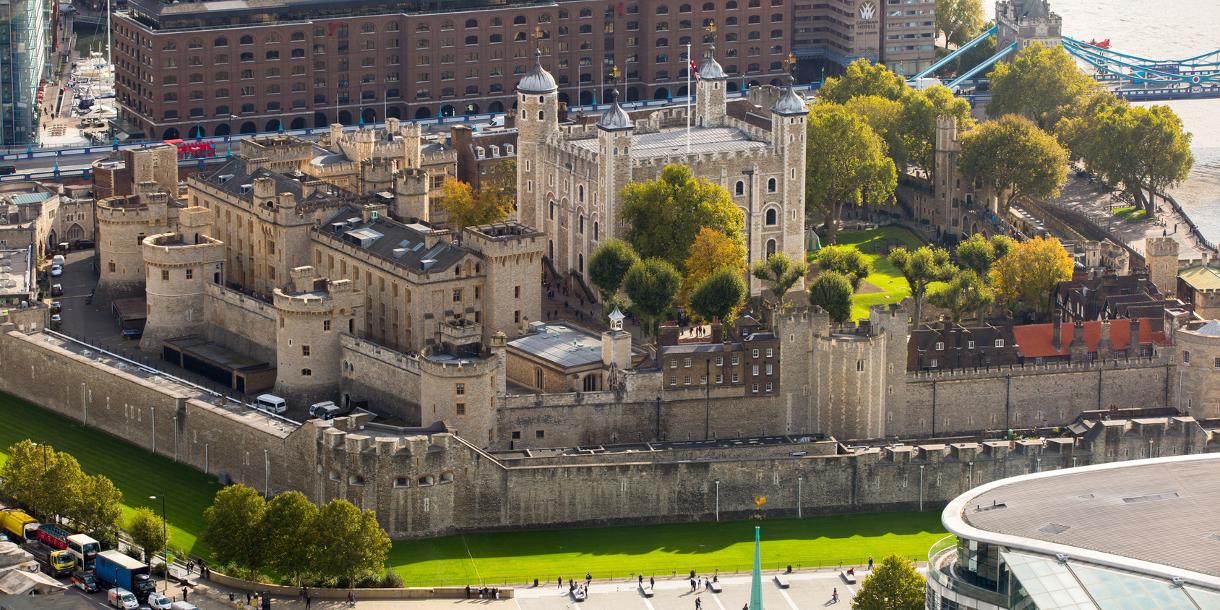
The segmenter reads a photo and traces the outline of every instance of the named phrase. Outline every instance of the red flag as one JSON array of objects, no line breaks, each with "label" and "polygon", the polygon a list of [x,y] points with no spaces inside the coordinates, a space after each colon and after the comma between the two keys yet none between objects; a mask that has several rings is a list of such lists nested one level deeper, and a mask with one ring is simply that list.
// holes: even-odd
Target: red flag
[{"label": "red flag", "polygon": [[699,77],[698,68],[692,57],[689,60],[689,69],[693,77],[697,80]]}]

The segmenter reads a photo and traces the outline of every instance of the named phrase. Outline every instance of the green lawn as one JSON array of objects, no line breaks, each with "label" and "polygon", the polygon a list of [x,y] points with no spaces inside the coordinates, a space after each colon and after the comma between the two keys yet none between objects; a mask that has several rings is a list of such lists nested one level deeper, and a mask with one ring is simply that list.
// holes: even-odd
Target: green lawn
[{"label": "green lawn", "polygon": [[[752,522],[645,525],[625,527],[474,534],[395,542],[389,563],[409,585],[463,584],[469,582],[524,582],[528,580],[578,577],[589,571],[599,578],[639,573],[662,575],[696,569],[702,572],[747,570],[752,559]],[[151,506],[160,512],[160,503],[147,500],[149,495],[166,493],[172,545],[206,557],[208,549],[196,539],[205,526],[202,514],[219,486],[215,478],[11,396],[0,393],[0,463],[5,457],[2,450],[27,437],[75,455],[87,472],[108,475],[125,494],[125,513],[135,506]],[[763,561],[770,567],[789,564],[807,566],[857,562],[895,552],[918,559],[925,556],[930,545],[944,535],[937,511],[918,513],[872,513],[763,521]]]},{"label": "green lawn", "polygon": [[1112,208],[1112,214],[1126,221],[1140,221],[1148,219],[1146,210],[1141,207],[1135,206],[1125,206]]},{"label": "green lawn", "polygon": [[919,237],[907,229],[895,226],[887,226],[865,231],[842,231],[837,234],[837,244],[855,246],[872,262],[872,273],[864,280],[880,289],[884,292],[856,294],[853,299],[852,315],[853,319],[863,319],[868,317],[870,307],[874,305],[899,302],[910,295],[910,288],[908,282],[884,256],[891,245],[898,244],[913,249],[925,244]]},{"label": "green lawn", "polygon": [[[598,578],[682,574],[694,568],[701,573],[749,571],[753,555],[753,521],[668,524],[602,528],[471,534],[395,544],[390,561],[407,585],[458,584],[467,582],[518,583],[538,579],[552,582],[559,576],[580,578],[587,572]],[[936,510],[922,513],[866,513],[798,519],[769,519],[762,522],[762,561],[768,570],[787,565],[816,566],[863,563],[870,554],[876,559],[895,552],[917,560],[925,559],[930,546],[945,535]]]}]

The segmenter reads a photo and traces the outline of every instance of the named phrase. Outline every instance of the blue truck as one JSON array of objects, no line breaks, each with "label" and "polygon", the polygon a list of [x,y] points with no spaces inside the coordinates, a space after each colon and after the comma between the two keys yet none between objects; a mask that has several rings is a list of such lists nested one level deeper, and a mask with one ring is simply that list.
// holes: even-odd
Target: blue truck
[{"label": "blue truck", "polygon": [[95,576],[100,585],[106,589],[121,588],[133,593],[142,605],[155,589],[155,584],[149,575],[149,569],[144,563],[123,554],[116,550],[108,550],[98,554],[95,559]]}]

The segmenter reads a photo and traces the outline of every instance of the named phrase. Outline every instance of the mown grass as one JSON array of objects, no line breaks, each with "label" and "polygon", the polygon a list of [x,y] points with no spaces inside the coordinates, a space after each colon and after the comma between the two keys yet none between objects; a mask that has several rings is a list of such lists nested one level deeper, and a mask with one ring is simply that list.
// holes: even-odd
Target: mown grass
[{"label": "mown grass", "polygon": [[1112,214],[1126,221],[1141,221],[1147,219],[1147,210],[1137,206],[1124,206],[1112,208]]},{"label": "mown grass", "polygon": [[897,303],[910,296],[910,285],[893,264],[888,261],[886,255],[892,245],[900,245],[911,249],[921,247],[924,243],[917,235],[905,228],[894,226],[888,226],[862,231],[843,231],[837,234],[837,245],[853,246],[858,248],[872,264],[872,272],[864,281],[879,288],[882,292],[858,293],[853,297],[852,319],[863,319],[868,317],[870,307],[879,304]]},{"label": "mown grass", "polygon": [[[390,567],[401,575],[408,586],[477,583],[498,583],[580,577],[589,572],[599,578],[631,576],[640,573],[661,576],[695,569],[703,573],[748,570],[752,557],[753,521],[739,522],[666,524],[620,527],[471,534],[395,542],[389,560]],[[141,505],[160,511],[160,502],[149,500],[147,496],[165,494],[172,546],[206,558],[209,550],[198,538],[205,526],[203,512],[220,486],[214,477],[6,394],[0,394],[0,464],[7,458],[3,450],[26,437],[75,455],[86,472],[108,475],[124,494],[124,515]],[[918,513],[871,513],[762,521],[763,561],[770,569],[789,564],[805,566],[856,564],[894,552],[916,559],[924,557],[931,544],[944,535],[937,512]]]}]

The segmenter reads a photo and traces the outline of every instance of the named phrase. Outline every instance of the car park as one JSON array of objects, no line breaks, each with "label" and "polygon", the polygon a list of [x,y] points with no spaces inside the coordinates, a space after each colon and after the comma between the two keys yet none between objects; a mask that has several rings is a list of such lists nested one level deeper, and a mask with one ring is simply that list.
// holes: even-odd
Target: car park
[{"label": "car park", "polygon": [[312,417],[325,420],[329,420],[340,414],[341,410],[333,401],[324,401],[312,404],[308,410],[308,414]]}]

